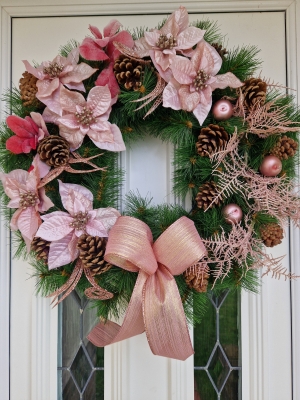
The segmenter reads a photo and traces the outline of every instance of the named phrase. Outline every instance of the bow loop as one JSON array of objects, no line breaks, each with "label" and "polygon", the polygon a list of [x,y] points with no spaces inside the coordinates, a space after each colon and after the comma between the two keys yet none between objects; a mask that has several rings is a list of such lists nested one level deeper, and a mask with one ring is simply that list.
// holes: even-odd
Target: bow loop
[{"label": "bow loop", "polygon": [[193,354],[193,350],[179,292],[173,275],[179,275],[205,255],[205,248],[192,221],[185,217],[180,218],[167,229],[152,246],[152,235],[148,226],[141,221],[131,217],[119,217],[115,225],[111,228],[105,254],[105,260],[129,271],[140,271],[125,316],[122,326],[109,322],[105,324],[101,322],[92,330],[88,337],[91,342],[100,347],[117,342],[141,333],[145,330],[152,353],[163,356],[183,360]]}]

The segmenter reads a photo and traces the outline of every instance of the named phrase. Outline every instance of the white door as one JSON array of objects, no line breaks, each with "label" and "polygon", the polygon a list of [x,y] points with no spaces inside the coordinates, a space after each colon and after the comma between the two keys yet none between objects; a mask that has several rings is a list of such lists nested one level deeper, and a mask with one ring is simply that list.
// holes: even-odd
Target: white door
[{"label": "white door", "polygon": [[[243,400],[292,399],[291,368],[292,363],[291,340],[290,283],[264,278],[261,296],[255,297],[245,294],[242,299],[242,336]],[[56,400],[57,332],[57,311],[49,308],[49,300],[34,297],[35,285],[33,279],[28,279],[31,270],[25,262],[14,260],[11,265],[10,346],[10,400]],[[5,14],[22,16],[22,18],[13,18],[11,35],[12,51],[12,81],[16,86],[24,68],[20,60],[39,61],[54,59],[59,47],[71,39],[82,40],[88,33],[88,24],[95,25],[101,29],[112,17],[117,18],[126,27],[144,26],[153,27],[178,5],[153,4],[144,2],[140,5],[115,4],[102,6],[46,7],[24,7],[24,2],[11,1],[9,6],[20,5],[2,10],[5,23]],[[151,354],[144,334],[121,343],[108,347],[105,352],[105,400],[164,400],[169,399],[192,400],[194,395],[193,382],[193,359],[182,362],[155,357]],[[201,14],[201,2],[190,2],[191,10],[190,21],[202,18],[208,18],[218,21],[222,31],[226,35],[225,45],[229,48],[244,44],[257,45],[261,50],[260,57],[264,61],[261,74],[285,85],[287,76],[294,76],[293,71],[287,70],[285,26],[287,14],[283,5],[278,12],[257,12],[256,2],[251,2],[256,12],[236,13],[237,3],[226,13]],[[144,142],[135,144],[131,151],[121,157],[122,164],[126,170],[125,192],[138,189],[142,195],[151,194],[156,203],[174,202],[171,192],[171,165],[172,147],[152,138]],[[276,255],[289,253],[288,235],[285,242],[276,248]],[[149,174],[146,185],[140,170],[142,166]],[[4,371],[3,381],[7,388],[7,375]],[[44,1],[45,5],[54,5],[55,1]],[[8,357],[7,351],[3,350],[4,360]],[[7,328],[2,334],[7,341]],[[43,14],[44,18],[29,18]],[[204,12],[209,8],[204,1]],[[2,320],[7,324],[7,313]],[[98,14],[89,16],[80,16],[80,14]],[[4,36],[3,45],[9,45]],[[285,264],[289,269],[289,256]],[[2,230],[2,238],[8,235]],[[118,15],[131,13],[140,15]],[[3,273],[7,284],[7,273]],[[2,33],[7,29],[4,23]],[[5,400],[9,399],[7,390]]]}]

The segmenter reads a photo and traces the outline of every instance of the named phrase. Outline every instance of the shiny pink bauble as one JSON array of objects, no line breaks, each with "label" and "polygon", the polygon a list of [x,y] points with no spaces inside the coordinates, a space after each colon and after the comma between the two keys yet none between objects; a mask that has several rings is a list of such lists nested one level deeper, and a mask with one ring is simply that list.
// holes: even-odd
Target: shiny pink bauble
[{"label": "shiny pink bauble", "polygon": [[262,163],[259,168],[260,173],[265,176],[269,177],[273,177],[278,175],[281,172],[282,168],[282,164],[281,160],[277,157],[272,155],[268,155],[263,159]]},{"label": "shiny pink bauble", "polygon": [[224,217],[226,221],[227,222],[231,224],[236,224],[241,221],[243,214],[241,208],[237,205],[232,203],[225,206],[222,211]]},{"label": "shiny pink bauble", "polygon": [[233,106],[230,101],[224,99],[220,99],[222,100],[219,100],[214,104],[212,108],[212,112],[214,117],[217,121],[221,121],[229,119],[233,114]]}]

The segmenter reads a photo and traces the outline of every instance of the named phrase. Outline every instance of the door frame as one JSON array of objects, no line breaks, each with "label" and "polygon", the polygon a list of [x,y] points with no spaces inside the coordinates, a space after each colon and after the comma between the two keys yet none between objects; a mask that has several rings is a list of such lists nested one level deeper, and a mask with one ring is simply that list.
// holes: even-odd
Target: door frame
[{"label": "door frame", "polygon": [[[82,5],[82,0],[64,0],[64,5],[58,0],[0,0],[1,24],[0,34],[1,52],[0,93],[10,86],[11,78],[10,60],[11,56],[11,27],[13,18],[35,16],[103,15],[153,13],[153,3],[139,0],[113,0],[109,1],[89,0],[89,4]],[[250,362],[243,366],[243,400],[268,400],[269,387],[275,383],[271,381],[270,351],[267,345],[267,338],[262,335],[262,330],[267,331],[266,322],[266,306],[267,296],[254,296],[244,292],[242,296],[242,355]],[[57,330],[57,310],[50,307],[49,300],[33,296],[31,312],[32,328],[30,359],[29,363],[33,378],[30,383],[31,391],[31,400],[56,400],[56,352]],[[267,0],[263,1],[249,0],[237,1],[233,0],[213,1],[205,1],[197,0],[184,3],[189,12],[225,12],[284,11],[286,16],[287,70],[287,85],[298,90],[295,96],[299,103],[300,82],[297,75],[300,53],[299,43],[300,33],[300,0]],[[3,400],[9,400],[9,367],[10,331],[9,327],[10,295],[10,272],[11,261],[10,234],[6,227],[6,222],[0,217],[0,249],[1,253],[0,276],[0,386]],[[121,362],[122,342],[114,346],[109,346],[105,351],[107,362],[105,366],[105,385],[106,399],[118,400],[122,398],[122,393],[126,393],[126,379],[121,379],[126,375],[124,370],[125,364]],[[300,376],[300,344],[297,340],[300,336],[300,280],[290,283],[291,295],[292,353],[292,376]],[[184,368],[170,360],[170,379],[168,383],[174,396],[171,400],[191,400],[190,378]],[[300,276],[299,255],[300,232],[290,227],[290,271]],[[162,3],[155,3],[157,14],[170,13],[182,2],[169,0]],[[293,398],[300,398],[300,380],[293,379]],[[4,117],[4,104],[1,104],[1,116]],[[255,368],[259,360],[260,369]],[[273,284],[268,281],[267,289]]]}]

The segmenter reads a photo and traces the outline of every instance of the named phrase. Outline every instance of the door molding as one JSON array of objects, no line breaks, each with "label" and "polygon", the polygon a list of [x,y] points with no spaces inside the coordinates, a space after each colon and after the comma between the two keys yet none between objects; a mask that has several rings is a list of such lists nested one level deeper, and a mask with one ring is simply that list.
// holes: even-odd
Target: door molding
[{"label": "door molding", "polygon": [[[124,0],[113,0],[99,4],[99,0],[89,0],[89,4],[82,5],[82,0],[65,0],[62,6],[60,0],[0,0],[1,24],[1,70],[0,93],[10,86],[11,78],[10,62],[11,56],[11,26],[14,17],[70,16],[83,15],[146,14],[153,11],[154,3],[140,0],[133,0],[129,3]],[[243,400],[268,400],[269,386],[274,384],[275,377],[270,381],[269,370],[270,350],[267,345],[267,338],[262,336],[262,327],[266,328],[266,309],[264,305],[267,297],[250,295],[243,292],[242,301],[242,329],[243,333],[242,352],[244,359],[251,360],[243,369]],[[57,333],[56,324],[57,318],[56,311],[51,310],[48,299],[33,296],[31,313],[33,323],[32,334],[31,367],[34,378],[31,383],[31,400],[56,400],[56,347]],[[286,15],[287,67],[287,78],[288,86],[300,90],[300,85],[297,75],[300,53],[298,35],[300,39],[300,1],[281,0],[249,1],[204,1],[187,1],[185,5],[190,12],[199,12],[278,11],[284,11]],[[11,261],[10,252],[10,235],[4,222],[1,218],[0,237],[1,260],[0,269],[0,380],[1,393],[3,400],[9,400],[9,346],[10,270]],[[122,343],[113,348],[109,346],[106,350],[109,362],[106,366],[105,389],[107,395],[105,399],[121,400],[121,394],[126,392],[126,375],[122,369],[121,357]],[[291,312],[293,357],[293,374],[296,378],[300,373],[300,344],[297,340],[300,336],[300,281],[291,282]],[[170,393],[186,393],[186,400],[191,399],[187,393],[189,376],[179,367],[171,363],[170,384]],[[300,276],[299,254],[300,231],[290,228],[290,261],[291,271]],[[158,14],[171,12],[183,2],[176,1],[166,1],[162,3],[155,3],[155,9]],[[294,398],[300,397],[300,381],[294,378],[293,391]],[[2,102],[0,111],[3,120],[4,114],[4,105]],[[267,289],[271,284],[268,280]],[[179,399],[185,400],[184,396]]]}]

